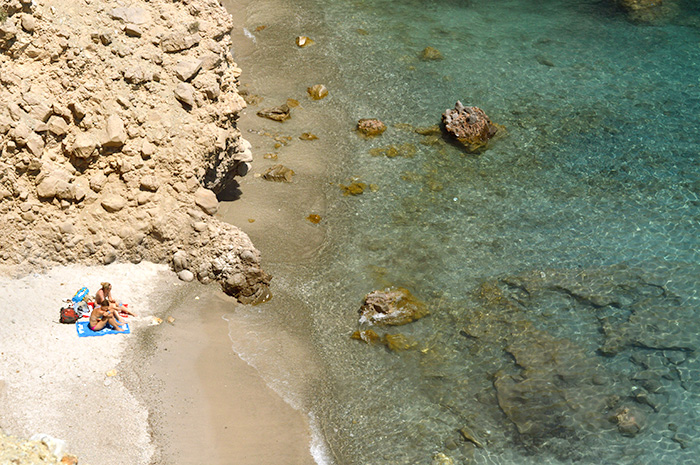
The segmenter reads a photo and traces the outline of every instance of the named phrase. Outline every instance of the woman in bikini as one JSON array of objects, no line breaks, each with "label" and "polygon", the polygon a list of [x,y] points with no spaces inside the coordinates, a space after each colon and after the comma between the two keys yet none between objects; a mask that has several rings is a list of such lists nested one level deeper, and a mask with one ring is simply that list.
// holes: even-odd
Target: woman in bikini
[{"label": "woman in bikini", "polygon": [[104,299],[99,307],[97,305],[91,313],[89,319],[88,328],[93,331],[99,331],[109,324],[113,329],[120,332],[125,331],[121,326],[116,318],[115,313],[110,306],[110,303],[108,299]]},{"label": "woman in bikini", "polygon": [[[96,305],[99,305],[103,300],[107,299],[112,307],[118,311],[116,312],[122,312],[128,315],[135,316],[126,306],[122,305],[118,305],[115,299],[111,296],[112,285],[107,282],[101,283],[101,288],[97,292],[95,298]],[[117,313],[116,318],[121,322]]]}]

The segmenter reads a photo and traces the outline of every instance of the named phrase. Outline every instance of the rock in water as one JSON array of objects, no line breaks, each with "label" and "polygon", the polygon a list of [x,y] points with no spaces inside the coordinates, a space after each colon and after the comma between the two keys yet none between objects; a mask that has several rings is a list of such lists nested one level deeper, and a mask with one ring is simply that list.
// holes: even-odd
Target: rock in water
[{"label": "rock in water", "polygon": [[283,105],[276,107],[261,110],[257,112],[258,116],[270,119],[276,121],[283,122],[291,117],[289,105],[284,104]]},{"label": "rock in water", "polygon": [[386,125],[381,121],[377,119],[360,119],[357,124],[357,130],[362,134],[366,136],[377,136],[382,134],[386,129]]},{"label": "rock in water", "polygon": [[305,47],[314,43],[314,40],[306,36],[298,36],[296,39],[296,45],[301,48]]},{"label": "rock in water", "polygon": [[422,50],[420,56],[421,60],[426,61],[438,61],[444,58],[441,52],[437,49],[429,46]]},{"label": "rock in water", "polygon": [[363,304],[359,311],[361,324],[367,323],[372,324],[392,325],[394,326],[407,324],[423,317],[428,314],[425,304],[419,301],[413,296],[408,289],[400,288],[390,288],[374,291],[365,296]]},{"label": "rock in water", "polygon": [[628,407],[621,407],[611,419],[611,421],[617,424],[618,430],[621,434],[630,437],[636,436],[643,428],[644,421],[644,417],[642,413],[636,409]]},{"label": "rock in water", "polygon": [[284,165],[279,164],[271,167],[267,169],[265,173],[262,174],[262,178],[269,181],[286,182],[292,182],[292,176],[295,174],[293,170],[284,166]]},{"label": "rock in water", "polygon": [[307,88],[308,95],[315,100],[319,100],[325,98],[328,94],[328,89],[322,84],[318,84]]},{"label": "rock in water", "polygon": [[459,101],[457,101],[454,109],[447,109],[442,116],[442,121],[447,132],[465,146],[469,151],[475,151],[486,146],[487,142],[496,134],[497,128],[482,110],[476,106],[466,107]]}]

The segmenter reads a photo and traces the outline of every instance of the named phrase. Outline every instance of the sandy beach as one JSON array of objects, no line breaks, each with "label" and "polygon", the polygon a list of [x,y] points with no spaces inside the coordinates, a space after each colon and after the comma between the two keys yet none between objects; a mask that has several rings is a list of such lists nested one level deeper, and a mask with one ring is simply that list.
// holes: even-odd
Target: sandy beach
[{"label": "sandy beach", "polygon": [[[150,264],[135,265],[115,265],[109,268],[72,266],[55,268],[43,274],[35,274],[16,279],[0,276],[0,392],[3,408],[0,412],[0,427],[5,433],[27,438],[37,434],[46,434],[67,442],[66,451],[78,456],[88,464],[148,463],[154,449],[148,433],[148,412],[123,384],[121,362],[127,346],[136,341],[137,334],[152,323],[154,297],[158,291],[179,284],[167,267]],[[128,304],[138,316],[128,318],[132,334],[79,338],[74,324],[59,324],[59,311],[62,299],[71,298],[82,286],[88,286],[93,296],[101,281],[110,280],[114,286],[114,296]]]},{"label": "sandy beach", "polygon": [[[237,463],[315,463],[309,452],[310,439],[306,417],[288,405],[266,385],[255,369],[236,356],[231,347],[227,322],[222,317],[222,311],[238,304],[211,287],[181,283],[165,266],[141,264],[100,267],[63,267],[18,279],[0,278],[0,395],[3,408],[0,412],[0,428],[7,434],[27,438],[40,432],[67,442],[66,452],[78,456],[83,464],[228,463],[234,456]],[[106,279],[113,283],[115,297],[126,302],[138,316],[128,318],[132,334],[79,338],[74,324],[58,323],[59,298],[70,298],[78,288]],[[37,295],[49,304],[36,305]],[[155,317],[165,320],[156,326]]]}]

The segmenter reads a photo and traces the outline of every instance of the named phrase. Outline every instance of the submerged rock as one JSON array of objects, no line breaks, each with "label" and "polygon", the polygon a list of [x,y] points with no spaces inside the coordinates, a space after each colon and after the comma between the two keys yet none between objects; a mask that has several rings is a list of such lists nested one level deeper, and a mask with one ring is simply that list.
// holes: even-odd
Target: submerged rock
[{"label": "submerged rock", "polygon": [[390,325],[394,326],[407,324],[426,316],[428,312],[424,303],[418,300],[412,295],[410,291],[404,288],[399,287],[397,288],[388,288],[384,290],[377,290],[366,295],[362,306],[359,311],[360,315],[360,324],[367,324]]},{"label": "submerged rock", "polygon": [[316,214],[310,214],[306,219],[311,222],[311,223],[316,224],[320,223],[321,219],[321,216]]},{"label": "submerged rock", "polygon": [[455,138],[469,151],[475,151],[484,147],[490,139],[496,135],[498,129],[481,109],[475,106],[466,107],[459,101],[457,101],[454,109],[447,109],[442,116],[442,121],[448,134]]},{"label": "submerged rock", "polygon": [[396,351],[408,350],[416,346],[416,342],[413,341],[404,335],[399,333],[395,334],[386,334],[384,337],[384,343],[389,350]]},{"label": "submerged rock", "polygon": [[362,341],[368,344],[377,344],[382,342],[382,338],[374,331],[370,329],[366,330],[352,332],[351,338],[353,339]]},{"label": "submerged rock", "polygon": [[379,147],[368,150],[372,156],[385,156],[389,158],[393,158],[399,156],[409,158],[413,157],[417,151],[415,144],[409,143],[405,143],[398,146],[392,145],[384,147]]},{"label": "submerged rock", "polygon": [[443,60],[444,57],[440,51],[434,47],[428,46],[421,51],[420,55],[420,59],[424,61],[436,61]]},{"label": "submerged rock", "polygon": [[632,20],[642,22],[651,22],[666,19],[678,13],[678,7],[673,0],[617,0],[618,4],[627,12]]},{"label": "submerged rock", "polygon": [[257,112],[258,117],[262,117],[276,121],[283,122],[291,117],[290,110],[289,106],[286,103],[281,106],[263,109]]},{"label": "submerged rock", "polygon": [[636,436],[643,429],[644,417],[642,413],[636,409],[629,407],[621,407],[610,420],[617,425],[619,432],[623,435],[631,437]]},{"label": "submerged rock", "polygon": [[306,89],[310,97],[315,100],[319,100],[325,98],[328,94],[328,90],[325,85],[321,84],[317,84]]},{"label": "submerged rock", "polygon": [[381,121],[377,119],[360,119],[357,124],[357,130],[362,134],[366,136],[377,136],[382,134],[386,129],[386,125]]},{"label": "submerged rock", "polygon": [[364,183],[355,181],[348,185],[339,185],[343,192],[343,195],[347,196],[352,195],[354,196],[361,195],[368,186]]},{"label": "submerged rock", "polygon": [[311,45],[316,42],[314,40],[306,36],[298,36],[296,39],[296,45],[301,48]]},{"label": "submerged rock", "polygon": [[262,178],[269,181],[284,182],[288,183],[292,182],[292,176],[295,174],[293,170],[284,166],[284,165],[279,164],[273,166],[269,168],[262,174]]}]

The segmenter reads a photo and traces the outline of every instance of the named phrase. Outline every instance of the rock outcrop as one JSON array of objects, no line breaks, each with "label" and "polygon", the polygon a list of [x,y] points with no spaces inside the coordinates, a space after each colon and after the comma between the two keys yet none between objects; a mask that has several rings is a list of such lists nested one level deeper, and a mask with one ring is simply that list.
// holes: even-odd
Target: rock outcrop
[{"label": "rock outcrop", "polygon": [[359,311],[360,315],[360,324],[387,325],[395,326],[410,323],[427,315],[428,313],[424,303],[419,301],[412,295],[410,291],[404,288],[400,287],[374,291],[366,295],[362,306]]},{"label": "rock outcrop", "polygon": [[100,264],[121,261],[170,262],[179,250],[188,253],[187,269],[202,282],[220,280],[226,291],[249,300],[266,294],[269,277],[259,267],[259,254],[243,232],[212,217],[217,209],[216,194],[235,178],[248,172],[253,156],[235,123],[246,104],[237,91],[239,70],[229,53],[232,19],[216,1],[191,0],[184,4],[158,0],[123,6],[101,0],[93,0],[88,7],[71,2],[3,0],[0,6],[6,14],[0,27],[0,208],[5,230],[0,241],[0,265],[20,273],[56,264],[73,263]]},{"label": "rock outcrop", "polygon": [[490,120],[483,110],[475,106],[466,107],[459,101],[457,101],[454,109],[447,109],[442,116],[442,122],[448,134],[453,137],[458,141],[469,151],[476,151],[485,147],[488,141],[496,135],[498,129]]},{"label": "rock outcrop", "polygon": [[357,125],[357,129],[359,133],[365,136],[371,137],[381,135],[387,128],[385,124],[381,121],[377,119],[370,118],[359,119]]}]

